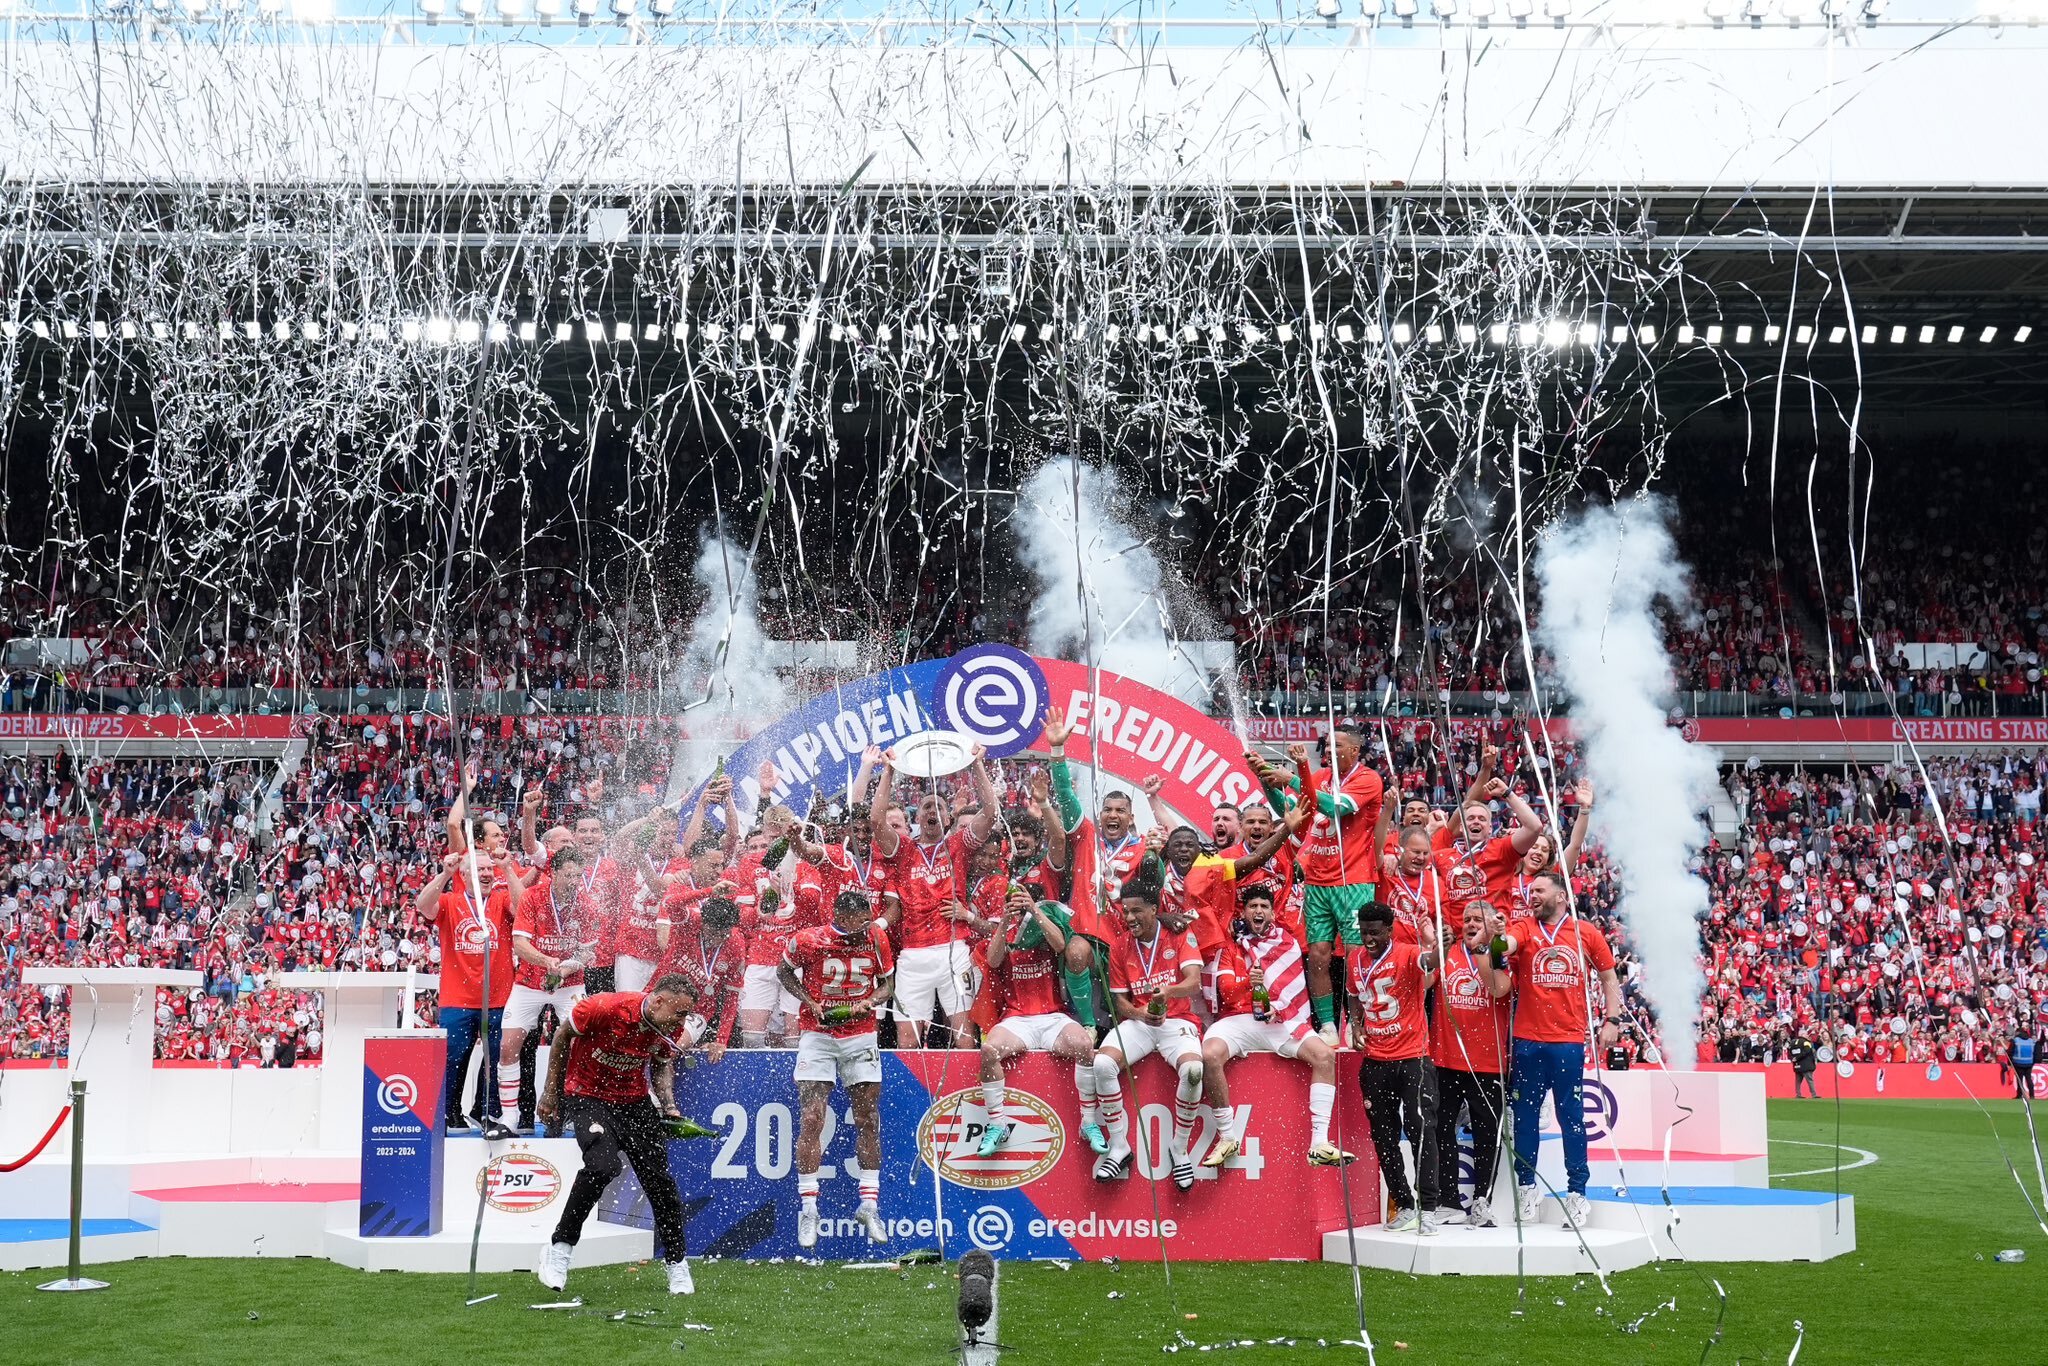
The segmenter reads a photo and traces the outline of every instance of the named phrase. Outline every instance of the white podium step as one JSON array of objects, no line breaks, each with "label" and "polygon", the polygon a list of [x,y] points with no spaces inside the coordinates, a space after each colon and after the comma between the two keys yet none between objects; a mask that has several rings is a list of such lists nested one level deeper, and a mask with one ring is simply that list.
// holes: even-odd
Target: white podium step
[{"label": "white podium step", "polygon": [[1668,1208],[1658,1188],[1638,1186],[1621,1195],[1611,1188],[1590,1187],[1594,1227],[1648,1233],[1662,1258],[1698,1261],[1782,1262],[1827,1260],[1856,1249],[1854,1197],[1804,1190],[1774,1190],[1737,1187],[1673,1187]]},{"label": "white podium step", "polygon": [[[466,1220],[459,1229],[450,1223],[439,1234],[423,1238],[365,1237],[351,1229],[331,1229],[326,1232],[324,1255],[339,1264],[369,1271],[463,1272],[468,1269],[472,1227]],[[648,1260],[653,1256],[653,1231],[606,1223],[593,1219],[586,1224],[572,1263],[572,1277],[574,1268]],[[535,1271],[547,1236],[494,1234],[488,1223],[478,1250],[478,1269],[485,1272]]]},{"label": "white podium step", "polygon": [[1597,1268],[1610,1273],[1638,1268],[1656,1258],[1652,1240],[1639,1231],[1594,1227],[1584,1230],[1583,1239],[1554,1224],[1534,1224],[1517,1231],[1513,1226],[1479,1230],[1452,1225],[1429,1237],[1414,1233],[1390,1233],[1377,1224],[1353,1229],[1349,1238],[1343,1229],[1324,1234],[1323,1260],[1349,1265],[1354,1245],[1359,1266],[1424,1275],[1512,1276],[1519,1272],[1544,1276],[1590,1273]]},{"label": "white podium step", "polygon": [[[69,1252],[68,1219],[0,1218],[0,1272],[68,1266]],[[81,1263],[102,1264],[142,1259],[160,1255],[158,1231],[126,1218],[93,1218],[82,1221]]]}]

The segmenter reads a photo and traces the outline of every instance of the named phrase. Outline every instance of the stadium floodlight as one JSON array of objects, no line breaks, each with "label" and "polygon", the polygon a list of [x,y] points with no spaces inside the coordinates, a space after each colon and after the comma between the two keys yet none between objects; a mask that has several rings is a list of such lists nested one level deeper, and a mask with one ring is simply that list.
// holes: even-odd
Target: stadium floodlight
[{"label": "stadium floodlight", "polygon": [[517,329],[518,340],[525,343],[531,343],[536,341],[538,336],[538,326],[535,320],[524,320],[519,323]]},{"label": "stadium floodlight", "polygon": [[1570,340],[1571,330],[1570,325],[1561,320],[1550,320],[1543,329],[1543,339],[1546,345],[1556,348],[1565,346]]},{"label": "stadium floodlight", "polygon": [[285,8],[285,0],[258,0],[258,10],[261,15],[273,17],[282,13]]},{"label": "stadium floodlight", "polygon": [[1418,11],[1419,5],[1418,0],[1392,0],[1392,8],[1394,15],[1402,21],[1405,26],[1411,24]]},{"label": "stadium floodlight", "polygon": [[1476,344],[1477,338],[1477,330],[1475,326],[1469,323],[1460,323],[1457,328],[1457,334],[1460,344],[1468,346]]},{"label": "stadium floodlight", "polygon": [[1743,345],[1751,343],[1753,336],[1753,328],[1749,325],[1739,325],[1736,330],[1735,337],[1736,344]]},{"label": "stadium floodlight", "polygon": [[1639,344],[1647,346],[1654,345],[1657,339],[1657,333],[1654,326],[1646,324],[1638,327],[1637,336]]},{"label": "stadium floodlight", "polygon": [[357,340],[359,332],[358,324],[344,320],[339,329],[342,340],[351,342]]},{"label": "stadium floodlight", "polygon": [[182,0],[184,8],[189,16],[196,17],[205,11],[207,4],[207,0]]},{"label": "stadium floodlight", "polygon": [[1400,322],[1393,326],[1393,339],[1396,345],[1408,345],[1412,340],[1412,328],[1408,323]]},{"label": "stadium floodlight", "polygon": [[676,7],[676,0],[651,0],[650,7],[652,13],[657,17],[666,18],[673,14]]},{"label": "stadium floodlight", "polygon": [[1795,341],[1801,345],[1810,345],[1814,337],[1814,328],[1810,325],[1803,324],[1798,326],[1795,332]]},{"label": "stadium floodlight", "polygon": [[1765,343],[1776,343],[1783,337],[1782,329],[1777,324],[1770,324],[1765,327],[1764,337]]},{"label": "stadium floodlight", "polygon": [[573,324],[566,322],[560,322],[553,328],[553,339],[559,343],[565,343],[573,340]]},{"label": "stadium floodlight", "polygon": [[1894,325],[1890,330],[1889,339],[1891,344],[1897,345],[1902,344],[1906,341],[1908,329],[1903,325]]},{"label": "stadium floodlight", "polygon": [[454,340],[454,324],[452,319],[444,317],[430,317],[426,324],[426,340],[431,344],[446,345]]},{"label": "stadium floodlight", "polygon": [[573,12],[578,18],[580,22],[587,24],[596,13],[598,6],[598,0],[573,0]]},{"label": "stadium floodlight", "polygon": [[1948,344],[1958,344],[1964,339],[1965,328],[1959,324],[1950,326],[1947,336]]},{"label": "stadium floodlight", "polygon": [[1760,26],[1768,14],[1773,0],[1745,0],[1744,7],[1744,16],[1749,19],[1754,26]]},{"label": "stadium floodlight", "polygon": [[1696,335],[1694,327],[1687,323],[1680,326],[1678,332],[1678,342],[1683,345],[1693,344]]},{"label": "stadium floodlight", "polygon": [[1815,9],[1815,0],[1780,0],[1779,7],[1780,12],[1789,23],[1795,26],[1812,17]]},{"label": "stadium floodlight", "polygon": [[630,19],[637,9],[637,0],[611,0],[611,9],[614,16],[622,22]]},{"label": "stadium floodlight", "polygon": [[1533,9],[1533,0],[1506,0],[1506,11],[1509,17],[1513,18],[1518,24],[1526,22]]},{"label": "stadium floodlight", "polygon": [[1918,339],[1921,344],[1929,344],[1935,340],[1936,328],[1932,325],[1923,325],[1919,331]]},{"label": "stadium floodlight", "polygon": [[1617,345],[1626,344],[1630,336],[1629,328],[1624,324],[1616,324],[1610,330],[1610,343]]},{"label": "stadium floodlight", "polygon": [[1705,7],[1705,12],[1708,18],[1717,24],[1726,20],[1733,12],[1735,8],[1735,0],[1706,0]]},{"label": "stadium floodlight", "polygon": [[1449,19],[1455,17],[1459,8],[1459,0],[1432,0],[1432,10],[1435,16],[1441,19]]},{"label": "stadium floodlight", "polygon": [[1496,346],[1506,346],[1508,339],[1508,331],[1507,324],[1503,322],[1495,322],[1489,328],[1489,341]]},{"label": "stadium floodlight", "polygon": [[1496,12],[1497,0],[1470,0],[1469,11],[1472,17],[1483,24],[1489,22]]},{"label": "stadium floodlight", "polygon": [[1294,340],[1295,334],[1292,324],[1284,322],[1276,325],[1275,332],[1276,338],[1282,342],[1290,342]]},{"label": "stadium floodlight", "polygon": [[1845,326],[1837,325],[1831,328],[1828,339],[1830,344],[1842,344],[1846,338],[1847,332]]},{"label": "stadium floodlight", "polygon": [[458,9],[462,15],[473,20],[477,19],[482,13],[484,6],[483,0],[458,0]]},{"label": "stadium floodlight", "polygon": [[1441,325],[1433,323],[1426,326],[1424,335],[1427,342],[1431,344],[1441,344],[1444,340],[1444,331]]},{"label": "stadium floodlight", "polygon": [[1717,347],[1723,343],[1724,331],[1721,325],[1714,324],[1707,327],[1705,335],[1706,344]]},{"label": "stadium floodlight", "polygon": [[544,22],[558,16],[562,13],[562,0],[535,0],[535,12]]},{"label": "stadium floodlight", "polygon": [[1544,13],[1560,26],[1566,18],[1570,16],[1572,9],[1572,0],[1544,0]]},{"label": "stadium floodlight", "polygon": [[1980,342],[1988,344],[1996,340],[1998,328],[1994,325],[1983,327],[1979,337]]},{"label": "stadium floodlight", "polygon": [[447,0],[420,0],[421,11],[430,19],[438,19],[444,15],[446,11]]},{"label": "stadium floodlight", "polygon": [[1861,329],[1860,340],[1863,345],[1873,345],[1877,340],[1878,328],[1874,325],[1866,325]]},{"label": "stadium floodlight", "polygon": [[400,339],[409,343],[416,343],[421,339],[422,333],[421,325],[417,319],[403,319],[400,323]]},{"label": "stadium floodlight", "polygon": [[1341,12],[1341,5],[1340,0],[1317,0],[1315,11],[1318,17],[1333,25]]},{"label": "stadium floodlight", "polygon": [[2031,338],[2032,329],[2031,325],[2022,325],[2015,330],[2013,340],[2017,343],[2024,344]]}]

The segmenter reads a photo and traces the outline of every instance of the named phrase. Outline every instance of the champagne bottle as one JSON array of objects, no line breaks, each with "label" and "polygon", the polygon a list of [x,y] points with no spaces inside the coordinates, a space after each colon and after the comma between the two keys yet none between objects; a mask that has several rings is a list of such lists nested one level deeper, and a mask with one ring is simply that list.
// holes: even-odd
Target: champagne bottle
[{"label": "champagne bottle", "polygon": [[790,839],[785,835],[775,840],[766,850],[763,867],[769,869],[780,869],[789,852],[791,845]]},{"label": "champagne bottle", "polygon": [[677,1115],[665,1117],[663,1122],[665,1131],[671,1139],[695,1139],[721,1136],[721,1131],[709,1128],[686,1116]]},{"label": "champagne bottle", "polygon": [[1251,994],[1253,1019],[1263,1022],[1269,1019],[1271,1013],[1269,992],[1263,981],[1253,987]]},{"label": "champagne bottle", "polygon": [[852,1005],[836,1004],[824,1007],[820,1013],[821,1022],[830,1025],[839,1025],[849,1023],[855,1018],[856,1013]]},{"label": "champagne bottle", "polygon": [[717,757],[712,777],[714,780],[725,775],[725,757],[721,755]]},{"label": "champagne bottle", "polygon": [[1146,1007],[1147,1015],[1156,1020],[1164,1017],[1167,1011],[1167,1002],[1163,996],[1153,996],[1147,1002]]},{"label": "champagne bottle", "polygon": [[548,969],[544,977],[544,990],[549,993],[553,993],[561,986],[563,978],[560,967]]}]

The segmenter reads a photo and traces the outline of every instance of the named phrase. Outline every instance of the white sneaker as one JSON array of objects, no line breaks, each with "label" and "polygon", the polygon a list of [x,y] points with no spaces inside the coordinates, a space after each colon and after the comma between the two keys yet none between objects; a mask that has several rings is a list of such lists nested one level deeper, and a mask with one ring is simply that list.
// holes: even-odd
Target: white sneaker
[{"label": "white sneaker", "polygon": [[865,1202],[859,1205],[855,1213],[855,1220],[862,1225],[872,1242],[881,1243],[888,1241],[887,1229],[880,1217],[877,1206],[873,1203]]},{"label": "white sneaker", "polygon": [[538,1280],[545,1288],[555,1291],[561,1291],[565,1289],[573,1251],[570,1244],[551,1242],[544,1251],[537,1273]]},{"label": "white sneaker", "polygon": [[1454,1205],[1440,1206],[1435,1212],[1435,1217],[1439,1226],[1449,1226],[1466,1224],[1467,1218],[1465,1211]]},{"label": "white sneaker", "polygon": [[668,1264],[668,1290],[671,1295],[685,1295],[694,1294],[694,1285],[691,1271],[686,1260],[679,1260]]},{"label": "white sneaker", "polygon": [[1443,1223],[1435,1211],[1422,1211],[1419,1216],[1419,1233],[1424,1236],[1435,1236],[1439,1234]]},{"label": "white sneaker", "polygon": [[1411,1206],[1397,1209],[1392,1219],[1387,1222],[1386,1231],[1396,1233],[1416,1232],[1419,1227],[1418,1215]]},{"label": "white sneaker", "polygon": [[1565,1197],[1563,1203],[1565,1218],[1568,1224],[1574,1228],[1583,1229],[1590,1226],[1591,1204],[1583,1193],[1569,1192]]},{"label": "white sneaker", "polygon": [[798,1226],[798,1240],[800,1246],[807,1249],[816,1246],[819,1230],[819,1217],[816,1202],[803,1199],[800,1203]]},{"label": "white sneaker", "polygon": [[1526,1224],[1538,1222],[1541,1202],[1541,1194],[1537,1186],[1531,1185],[1523,1185],[1518,1188],[1518,1206],[1520,1222]]},{"label": "white sneaker", "polygon": [[1488,1228],[1496,1226],[1490,1207],[1490,1203],[1486,1196],[1474,1196],[1466,1215],[1466,1226],[1473,1228]]}]

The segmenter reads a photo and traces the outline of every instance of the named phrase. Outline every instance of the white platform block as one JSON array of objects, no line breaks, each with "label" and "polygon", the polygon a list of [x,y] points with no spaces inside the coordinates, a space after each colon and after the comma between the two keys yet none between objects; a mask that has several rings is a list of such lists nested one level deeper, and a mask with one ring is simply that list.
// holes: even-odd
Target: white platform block
[{"label": "white platform block", "polygon": [[[36,1162],[0,1176],[0,1209],[4,1217],[22,1219],[69,1218],[70,1209],[69,1158],[54,1159],[47,1155]],[[130,1217],[129,1168],[125,1163],[87,1162],[83,1173],[81,1214],[86,1219]]]},{"label": "white platform block", "polygon": [[355,1220],[357,1201],[217,1200],[157,1200],[138,1195],[134,1200],[132,1218],[156,1227],[159,1240],[157,1255],[200,1257],[317,1257],[325,1254],[327,1231]]},{"label": "white platform block", "polygon": [[[369,1271],[466,1272],[469,1265],[471,1226],[466,1222],[461,1228],[447,1227],[439,1234],[423,1238],[366,1238],[351,1229],[329,1229],[325,1236],[324,1256],[339,1264]],[[585,1225],[571,1268],[648,1260],[653,1256],[653,1232],[591,1220]],[[536,1270],[546,1237],[511,1237],[491,1231],[488,1225],[478,1250],[478,1269],[487,1273]]]},{"label": "white platform block", "polygon": [[1520,1271],[1541,1276],[1588,1274],[1597,1269],[1610,1273],[1633,1269],[1654,1260],[1655,1252],[1651,1239],[1640,1232],[1594,1227],[1584,1230],[1583,1242],[1569,1230],[1546,1223],[1515,1228],[1471,1229],[1453,1225],[1430,1237],[1414,1233],[1391,1234],[1379,1225],[1356,1228],[1349,1239],[1343,1229],[1324,1234],[1323,1260],[1348,1265],[1355,1245],[1359,1266],[1423,1275],[1512,1276]]},{"label": "white platform block", "polygon": [[1623,1196],[1611,1189],[1589,1188],[1595,1228],[1648,1233],[1662,1258],[1706,1262],[1759,1262],[1824,1261],[1856,1250],[1854,1197],[1804,1190],[1760,1190],[1736,1187],[1671,1188],[1669,1209],[1659,1188],[1637,1186]]},{"label": "white platform block", "polygon": [[[91,1234],[81,1239],[81,1263],[86,1264],[104,1264],[136,1260],[161,1255],[158,1234],[153,1228],[130,1232]],[[17,1241],[0,1241],[0,1272],[67,1267],[69,1260],[69,1241],[67,1233],[52,1238]]]}]

